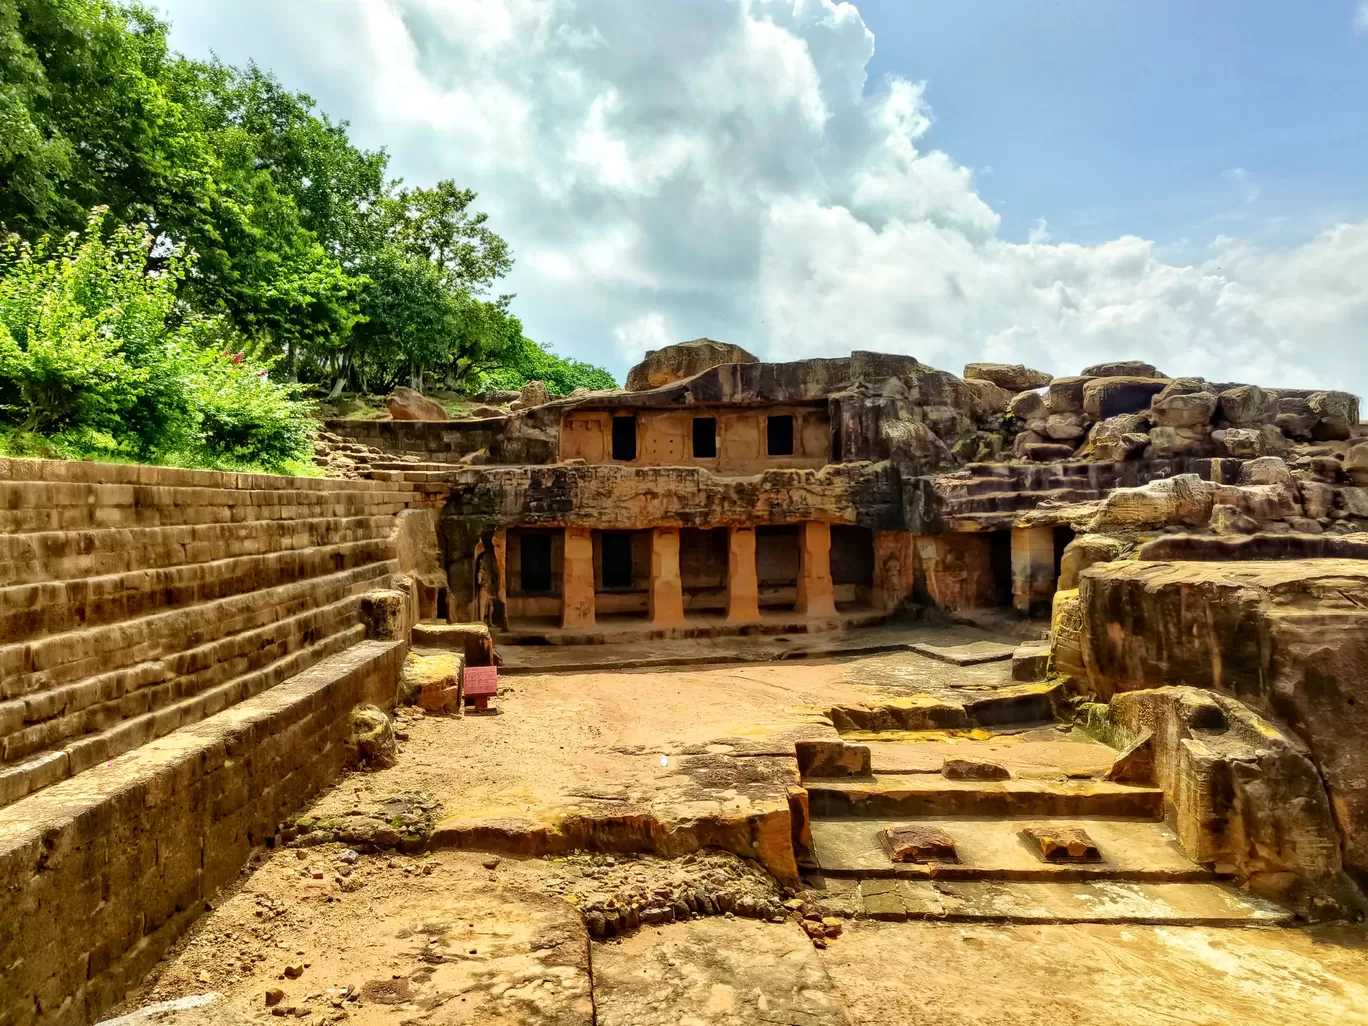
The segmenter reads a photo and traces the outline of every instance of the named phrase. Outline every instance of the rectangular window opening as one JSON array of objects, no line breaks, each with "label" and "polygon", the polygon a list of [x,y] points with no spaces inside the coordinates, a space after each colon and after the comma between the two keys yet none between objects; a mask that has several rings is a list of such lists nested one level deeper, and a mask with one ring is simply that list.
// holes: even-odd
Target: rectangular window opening
[{"label": "rectangular window opening", "polygon": [[692,422],[692,442],[694,458],[715,458],[717,454],[717,423],[715,418],[697,417]]},{"label": "rectangular window opening", "polygon": [[552,590],[552,537],[548,534],[525,534],[521,536],[520,576],[522,592],[526,594],[549,594]]},{"label": "rectangular window opening", "polygon": [[612,459],[616,461],[631,461],[636,459],[637,453],[637,433],[636,418],[632,416],[615,416],[612,421]]},{"label": "rectangular window opening", "polygon": [[767,417],[767,451],[769,455],[774,456],[792,455],[794,451],[794,419],[792,415],[782,415]]},{"label": "rectangular window opening", "polygon": [[602,585],[605,590],[630,590],[633,584],[632,536],[628,533],[617,532],[604,532],[601,537]]}]

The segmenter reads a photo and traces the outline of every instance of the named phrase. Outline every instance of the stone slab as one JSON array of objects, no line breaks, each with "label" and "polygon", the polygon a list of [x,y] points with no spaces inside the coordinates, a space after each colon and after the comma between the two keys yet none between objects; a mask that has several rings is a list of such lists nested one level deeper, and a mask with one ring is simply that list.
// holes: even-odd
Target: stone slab
[{"label": "stone slab", "polygon": [[939,661],[959,666],[968,666],[1011,659],[1015,650],[1013,646],[994,642],[983,641],[953,646],[940,646],[927,643],[916,643],[909,646],[911,651]]},{"label": "stone slab", "polygon": [[596,1026],[748,1026],[759,1023],[846,1026],[850,1022],[811,941],[796,923],[765,924],[739,919],[711,918],[642,931],[615,944],[595,945],[592,951]]}]

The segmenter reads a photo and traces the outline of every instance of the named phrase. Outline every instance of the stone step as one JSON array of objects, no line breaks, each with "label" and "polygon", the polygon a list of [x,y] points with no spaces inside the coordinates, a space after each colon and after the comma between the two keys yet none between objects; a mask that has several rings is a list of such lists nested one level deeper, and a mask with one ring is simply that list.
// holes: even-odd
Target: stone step
[{"label": "stone step", "polygon": [[395,521],[390,516],[361,516],[344,518],[315,518],[300,520],[258,520],[235,523],[125,529],[97,529],[0,535],[0,587],[65,580],[201,563],[232,556],[260,555],[391,536]]},{"label": "stone step", "polygon": [[925,774],[847,778],[804,779],[812,820],[855,817],[883,819],[946,816],[960,817],[1041,816],[1127,817],[1161,819],[1164,811],[1162,790],[1094,780],[1059,781],[1026,779],[995,781],[963,781]]},{"label": "stone step", "polygon": [[945,759],[971,759],[987,761],[1003,766],[1016,778],[1062,779],[1069,778],[1103,778],[1110,769],[1117,753],[1114,749],[1078,731],[1061,732],[1054,725],[980,740],[929,733],[913,741],[881,740],[877,733],[858,742],[869,746],[873,773],[882,776],[904,774],[939,774]]},{"label": "stone step", "polygon": [[963,689],[918,693],[883,701],[833,706],[827,711],[832,723],[842,734],[982,728],[1047,722],[1055,720],[1055,706],[1061,695],[1059,682],[1033,682],[975,690]]},{"label": "stone step", "polygon": [[366,628],[358,624],[277,659],[265,666],[149,712],[123,719],[98,733],[80,738],[55,750],[27,758],[22,763],[0,767],[0,807],[166,735],[182,727],[194,724],[279,684],[364,641]]},{"label": "stone step", "polygon": [[387,536],[297,550],[213,560],[209,562],[0,588],[0,637],[17,641],[84,628],[90,628],[305,580],[394,558],[396,546]]},{"label": "stone step", "polygon": [[187,698],[198,696],[239,676],[259,670],[291,654],[353,630],[359,623],[360,596],[347,596],[320,606],[309,605],[292,616],[278,618],[209,642],[169,653],[164,657],[102,672],[0,705],[6,715],[0,726],[0,763],[8,763],[63,746],[119,725],[121,721],[148,713],[155,713]]},{"label": "stone step", "polygon": [[[1180,847],[1176,834],[1162,822],[1118,819],[1032,817],[985,818],[953,817],[946,818],[817,820],[811,823],[812,845],[816,865],[827,877],[962,880],[1108,880],[1189,882],[1215,879],[1212,871],[1191,861]],[[906,825],[939,829],[954,842],[958,862],[894,863],[878,836],[883,828]],[[1055,863],[1043,861],[1020,835],[1022,829],[1035,825],[1082,828],[1097,846],[1104,861],[1093,863]]]},{"label": "stone step", "polygon": [[116,623],[0,646],[0,724],[10,715],[13,702],[46,703],[41,693],[128,667],[170,659],[199,648],[213,654],[213,644],[245,632],[261,629],[381,586],[399,570],[397,561],[376,562],[323,576]]},{"label": "stone step", "polygon": [[[876,879],[859,881],[828,881],[827,901],[858,917],[890,921],[931,920],[950,922],[988,922],[1014,924],[1056,924],[1077,923],[1232,927],[1290,925],[1294,914],[1225,883],[1208,882],[1050,881],[933,881]],[[821,892],[807,891],[809,897]]]},{"label": "stone step", "polygon": [[318,478],[330,489],[283,487],[230,491],[232,486],[198,487],[30,481],[0,478],[0,532],[36,532],[123,528],[127,529],[264,520],[285,520],[394,514],[409,506],[414,497],[413,489],[397,484],[382,485],[363,481],[336,482]]}]

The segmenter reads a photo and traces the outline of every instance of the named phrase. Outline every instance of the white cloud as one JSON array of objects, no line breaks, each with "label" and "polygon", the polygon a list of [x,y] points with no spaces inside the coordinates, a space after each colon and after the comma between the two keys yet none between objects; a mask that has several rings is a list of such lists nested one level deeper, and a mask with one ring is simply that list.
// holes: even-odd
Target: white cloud
[{"label": "white cloud", "polygon": [[1356,32],[1363,33],[1368,33],[1368,0],[1360,0],[1355,12],[1354,23],[1354,28]]},{"label": "white cloud", "polygon": [[[212,48],[233,62],[254,58],[352,124],[358,141],[391,151],[394,171],[418,183],[449,176],[471,186],[517,253],[515,308],[533,337],[622,373],[645,349],[701,335],[736,342],[771,360],[837,354],[859,347],[905,351],[950,370],[979,357],[1023,360],[1063,374],[1104,358],[1145,357],[1171,372],[1368,389],[1363,339],[1368,325],[1368,223],[1335,226],[1300,245],[1274,250],[1236,239],[1215,239],[1200,264],[1178,265],[1154,242],[1129,236],[1089,247],[1054,241],[1043,219],[1023,244],[1001,238],[999,213],[978,193],[972,171],[928,144],[934,120],[925,85],[909,79],[866,81],[875,42],[852,3],[817,0],[245,0],[232,4],[166,0],[176,45],[197,55]],[[1222,171],[1245,205],[1258,199],[1258,185],[1246,169]]]}]

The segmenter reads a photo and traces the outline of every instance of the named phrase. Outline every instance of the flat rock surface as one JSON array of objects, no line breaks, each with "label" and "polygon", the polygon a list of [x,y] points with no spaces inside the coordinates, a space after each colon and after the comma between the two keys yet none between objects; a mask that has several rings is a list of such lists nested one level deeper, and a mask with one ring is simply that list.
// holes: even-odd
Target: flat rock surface
[{"label": "flat rock surface", "polygon": [[841,938],[819,953],[854,1026],[1022,1026],[1039,1023],[1065,1023],[1075,1026],[1357,1026],[1368,1023],[1368,944],[1361,930],[1335,928],[1312,931],[1086,925],[1026,926],[848,922]]},{"label": "flat rock surface", "polygon": [[920,642],[911,644],[911,650],[939,661],[961,666],[973,665],[1010,659],[1015,649],[1014,645],[985,641],[975,641],[970,643],[955,645],[942,645]]},{"label": "flat rock surface", "polygon": [[762,1023],[801,1026],[847,1026],[848,1020],[835,987],[811,942],[795,923],[767,924],[725,918],[699,920],[658,930],[645,930],[617,944],[596,946],[593,953],[597,1026],[755,1026]]},{"label": "flat rock surface", "polygon": [[990,761],[1006,767],[1017,777],[1057,778],[1061,776],[1103,777],[1112,765],[1117,751],[1079,732],[1063,732],[1049,728],[995,736],[990,740],[977,740],[940,731],[898,732],[896,738],[885,739],[887,732],[847,733],[844,737],[847,742],[868,744],[871,750],[872,767],[875,774],[939,773],[945,758],[976,758]]}]

